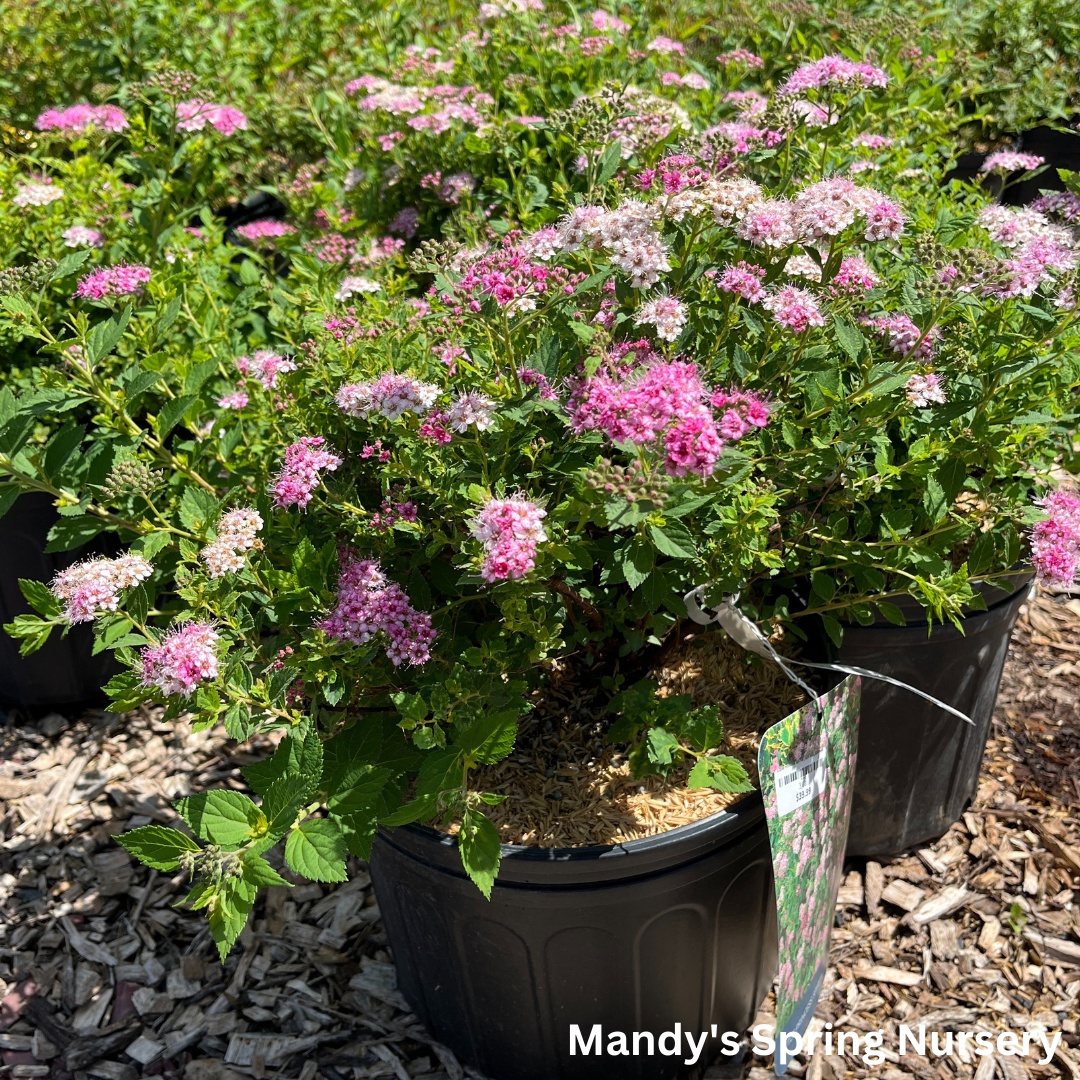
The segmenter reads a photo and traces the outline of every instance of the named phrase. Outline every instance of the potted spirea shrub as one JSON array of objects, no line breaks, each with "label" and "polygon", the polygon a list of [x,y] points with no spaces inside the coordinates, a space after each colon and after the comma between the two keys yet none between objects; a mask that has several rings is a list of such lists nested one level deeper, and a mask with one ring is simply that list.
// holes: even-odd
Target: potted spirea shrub
[{"label": "potted spirea shrub", "polygon": [[[596,1061],[568,1058],[565,1026],[593,999],[613,1027],[744,1027],[767,990],[776,960],[765,807],[720,721],[723,701],[684,700],[662,673],[686,634],[685,594],[701,585],[710,603],[731,595],[792,652],[814,618],[835,646],[849,622],[901,617],[897,598],[910,597],[940,622],[981,605],[976,579],[1009,580],[1065,435],[1060,419],[1075,387],[1071,237],[1048,226],[1008,249],[998,209],[979,215],[979,197],[936,193],[884,161],[880,188],[851,165],[891,151],[887,136],[862,125],[891,91],[888,70],[848,56],[810,58],[774,89],[748,82],[728,101],[702,97],[710,124],[676,112],[671,69],[688,88],[677,41],[648,33],[642,54],[659,58],[640,93],[606,91],[566,121],[584,161],[518,217],[454,221],[460,233],[412,250],[407,271],[392,237],[366,235],[366,264],[324,258],[328,230],[296,239],[287,288],[269,284],[270,341],[233,323],[222,337],[220,304],[184,313],[220,350],[205,368],[179,355],[164,364],[132,328],[157,326],[200,263],[146,282],[146,317],[127,309],[57,336],[30,312],[24,324],[50,350],[83,350],[52,398],[10,396],[0,460],[9,490],[47,490],[72,508],[70,528],[115,530],[125,553],[79,565],[27,595],[39,612],[12,629],[34,643],[50,628],[87,620],[128,670],[109,683],[117,711],[153,700],[243,741],[257,731],[281,736],[274,755],[244,770],[250,792],[211,790],[176,805],[187,829],[133,829],[121,841],[149,866],[191,873],[191,895],[225,956],[264,886],[285,884],[278,867],[319,881],[344,881],[349,854],[370,860],[406,997],[439,1038],[494,1075],[600,1075]],[[550,745],[560,694],[594,712],[579,779],[601,806],[613,796],[586,769],[619,753],[619,776],[684,798],[705,791],[700,818],[616,842],[559,845],[514,817],[524,789],[484,786]],[[71,402],[96,406],[88,432],[61,429],[41,453],[27,451],[27,415],[58,416]],[[108,488],[81,463],[97,449],[128,481]],[[125,394],[148,372],[160,398]],[[757,712],[736,719],[754,734],[774,718]],[[578,27],[536,41],[561,51]],[[732,672],[772,670],[736,655]],[[549,790],[563,795],[556,748]],[[130,365],[110,361],[112,349],[131,347]]]}]

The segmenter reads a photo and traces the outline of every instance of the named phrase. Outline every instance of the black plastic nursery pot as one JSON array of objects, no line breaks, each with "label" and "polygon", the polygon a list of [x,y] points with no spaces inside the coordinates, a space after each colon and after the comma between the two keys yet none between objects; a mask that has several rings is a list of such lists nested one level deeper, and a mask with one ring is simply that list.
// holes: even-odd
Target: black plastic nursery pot
[{"label": "black plastic nursery pot", "polygon": [[777,964],[776,910],[768,834],[761,794],[753,793],[724,812],[663,834],[614,845],[572,849],[503,846],[503,863],[489,903],[464,875],[454,838],[415,824],[378,833],[371,856],[372,878],[397,967],[399,988],[432,1035],[493,1080],[670,1080],[687,1072],[685,1038],[678,1055],[648,1054],[645,1041],[638,1056],[571,1056],[571,1024],[588,1040],[594,1025],[601,1024],[605,1050],[610,1032],[646,1032],[658,1038],[678,1025],[697,1037],[716,1026],[697,1063],[704,1067],[720,1052],[723,1032],[745,1030],[770,987]]},{"label": "black plastic nursery pot", "polygon": [[963,633],[951,625],[936,625],[929,635],[922,610],[913,599],[908,608],[901,604],[910,625],[903,627],[885,624],[846,627],[838,660],[900,679],[962,711],[975,722],[972,726],[904,689],[869,678],[863,680],[858,759],[847,848],[847,855],[892,855],[942,835],[962,815],[974,797],[1013,626],[1028,594],[1031,577],[1021,580],[1012,594],[985,586],[981,588],[989,609],[962,619]]},{"label": "black plastic nursery pot", "polygon": [[[9,706],[60,706],[103,701],[102,688],[118,668],[111,652],[92,653],[93,635],[89,624],[72,627],[64,638],[55,629],[44,647],[27,657],[19,656],[19,642],[0,630],[0,701]],[[32,611],[17,585],[20,578],[48,582],[58,571],[91,554],[101,553],[106,540],[64,553],[45,553],[48,532],[59,518],[51,497],[44,493],[22,494],[0,521],[0,623],[10,623],[16,615]]]}]

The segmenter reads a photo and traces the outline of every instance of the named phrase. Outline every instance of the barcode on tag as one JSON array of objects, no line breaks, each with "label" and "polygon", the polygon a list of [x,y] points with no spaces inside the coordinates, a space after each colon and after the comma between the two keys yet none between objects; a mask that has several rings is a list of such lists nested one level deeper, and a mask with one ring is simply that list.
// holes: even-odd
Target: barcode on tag
[{"label": "barcode on tag", "polygon": [[826,751],[803,759],[795,764],[781,768],[775,775],[774,785],[776,794],[778,815],[782,817],[808,804],[822,793],[827,781],[828,771]]}]

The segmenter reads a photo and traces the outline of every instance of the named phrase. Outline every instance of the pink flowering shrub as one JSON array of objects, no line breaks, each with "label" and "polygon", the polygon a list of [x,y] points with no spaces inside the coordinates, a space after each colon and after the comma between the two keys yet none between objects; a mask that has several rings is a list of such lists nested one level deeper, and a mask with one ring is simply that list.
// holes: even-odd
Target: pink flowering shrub
[{"label": "pink flowering shrub", "polygon": [[[365,858],[377,827],[457,819],[464,866],[485,891],[496,879],[498,842],[472,771],[512,753],[520,722],[554,666],[590,664],[589,683],[606,692],[681,631],[689,591],[704,586],[710,603],[737,592],[748,616],[800,636],[813,615],[837,645],[847,625],[903,617],[893,599],[911,595],[939,622],[978,606],[977,585],[1037,572],[1046,584],[1073,581],[1078,566],[1075,499],[1066,484],[1031,510],[1052,471],[1075,469],[1073,404],[1080,386],[1075,193],[1048,193],[1026,209],[992,202],[988,187],[940,184],[937,155],[954,118],[933,112],[943,93],[928,65],[898,42],[863,55],[823,34],[803,55],[782,54],[742,34],[592,11],[505,0],[473,12],[466,34],[406,11],[379,49],[320,53],[325,91],[252,88],[232,106],[212,104],[210,80],[163,70],[116,91],[129,125],[42,159],[16,153],[0,170],[0,211],[13,234],[1,276],[0,329],[24,366],[56,365],[5,393],[0,491],[45,491],[62,512],[50,544],[73,547],[107,531],[127,555],[84,561],[25,591],[33,610],[10,625],[30,650],[56,628],[87,621],[124,668],[108,687],[117,711],[153,702],[242,740],[274,730],[280,751],[244,773],[258,800],[227,793],[250,826],[225,853],[272,881],[262,856],[277,842],[297,875],[340,881],[348,852]],[[244,927],[255,885],[222,872],[223,832],[180,838],[154,825],[214,903],[212,932],[225,951]],[[693,782],[741,792],[747,781],[671,722],[680,762],[697,755]],[[286,219],[230,228],[211,212],[275,185]],[[638,730],[621,740],[637,773],[665,772],[671,765]],[[107,126],[73,117],[38,129],[83,135]],[[1000,158],[987,171],[1018,175],[1025,162]],[[802,843],[788,858],[805,871],[814,854]],[[146,833],[124,841],[150,858]]]},{"label": "pink flowering shrub", "polygon": [[85,104],[80,104],[61,109],[49,109],[38,115],[34,125],[39,131],[54,131],[68,139],[95,129],[107,133],[113,133],[121,131],[129,125],[124,110],[112,105],[93,106]]}]

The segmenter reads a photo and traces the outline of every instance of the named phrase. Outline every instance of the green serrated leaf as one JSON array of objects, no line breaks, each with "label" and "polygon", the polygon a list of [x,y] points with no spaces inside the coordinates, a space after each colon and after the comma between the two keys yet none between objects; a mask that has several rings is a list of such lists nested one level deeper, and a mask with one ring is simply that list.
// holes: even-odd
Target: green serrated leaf
[{"label": "green serrated leaf", "polygon": [[198,838],[214,843],[227,850],[234,850],[244,845],[249,839],[264,834],[268,823],[265,815],[248,797],[238,792],[226,790],[217,790],[183,798],[174,806]]},{"label": "green serrated leaf", "polygon": [[725,755],[699,759],[687,778],[687,788],[712,788],[721,792],[740,793],[753,790],[753,786],[743,765],[735,758]]},{"label": "green serrated leaf", "polygon": [[195,841],[182,832],[159,825],[148,825],[131,830],[117,836],[117,841],[128,851],[146,865],[156,870],[169,871],[177,869],[179,857],[186,852],[197,852],[201,849]]},{"label": "green serrated leaf", "polygon": [[315,881],[337,882],[346,880],[345,858],[348,852],[342,832],[333,821],[326,819],[309,819],[291,832],[286,843],[285,856],[288,865],[294,872]]},{"label": "green serrated leaf", "polygon": [[489,818],[479,811],[469,808],[464,813],[458,840],[463,867],[470,878],[489,901],[501,861],[501,844],[497,830]]}]

